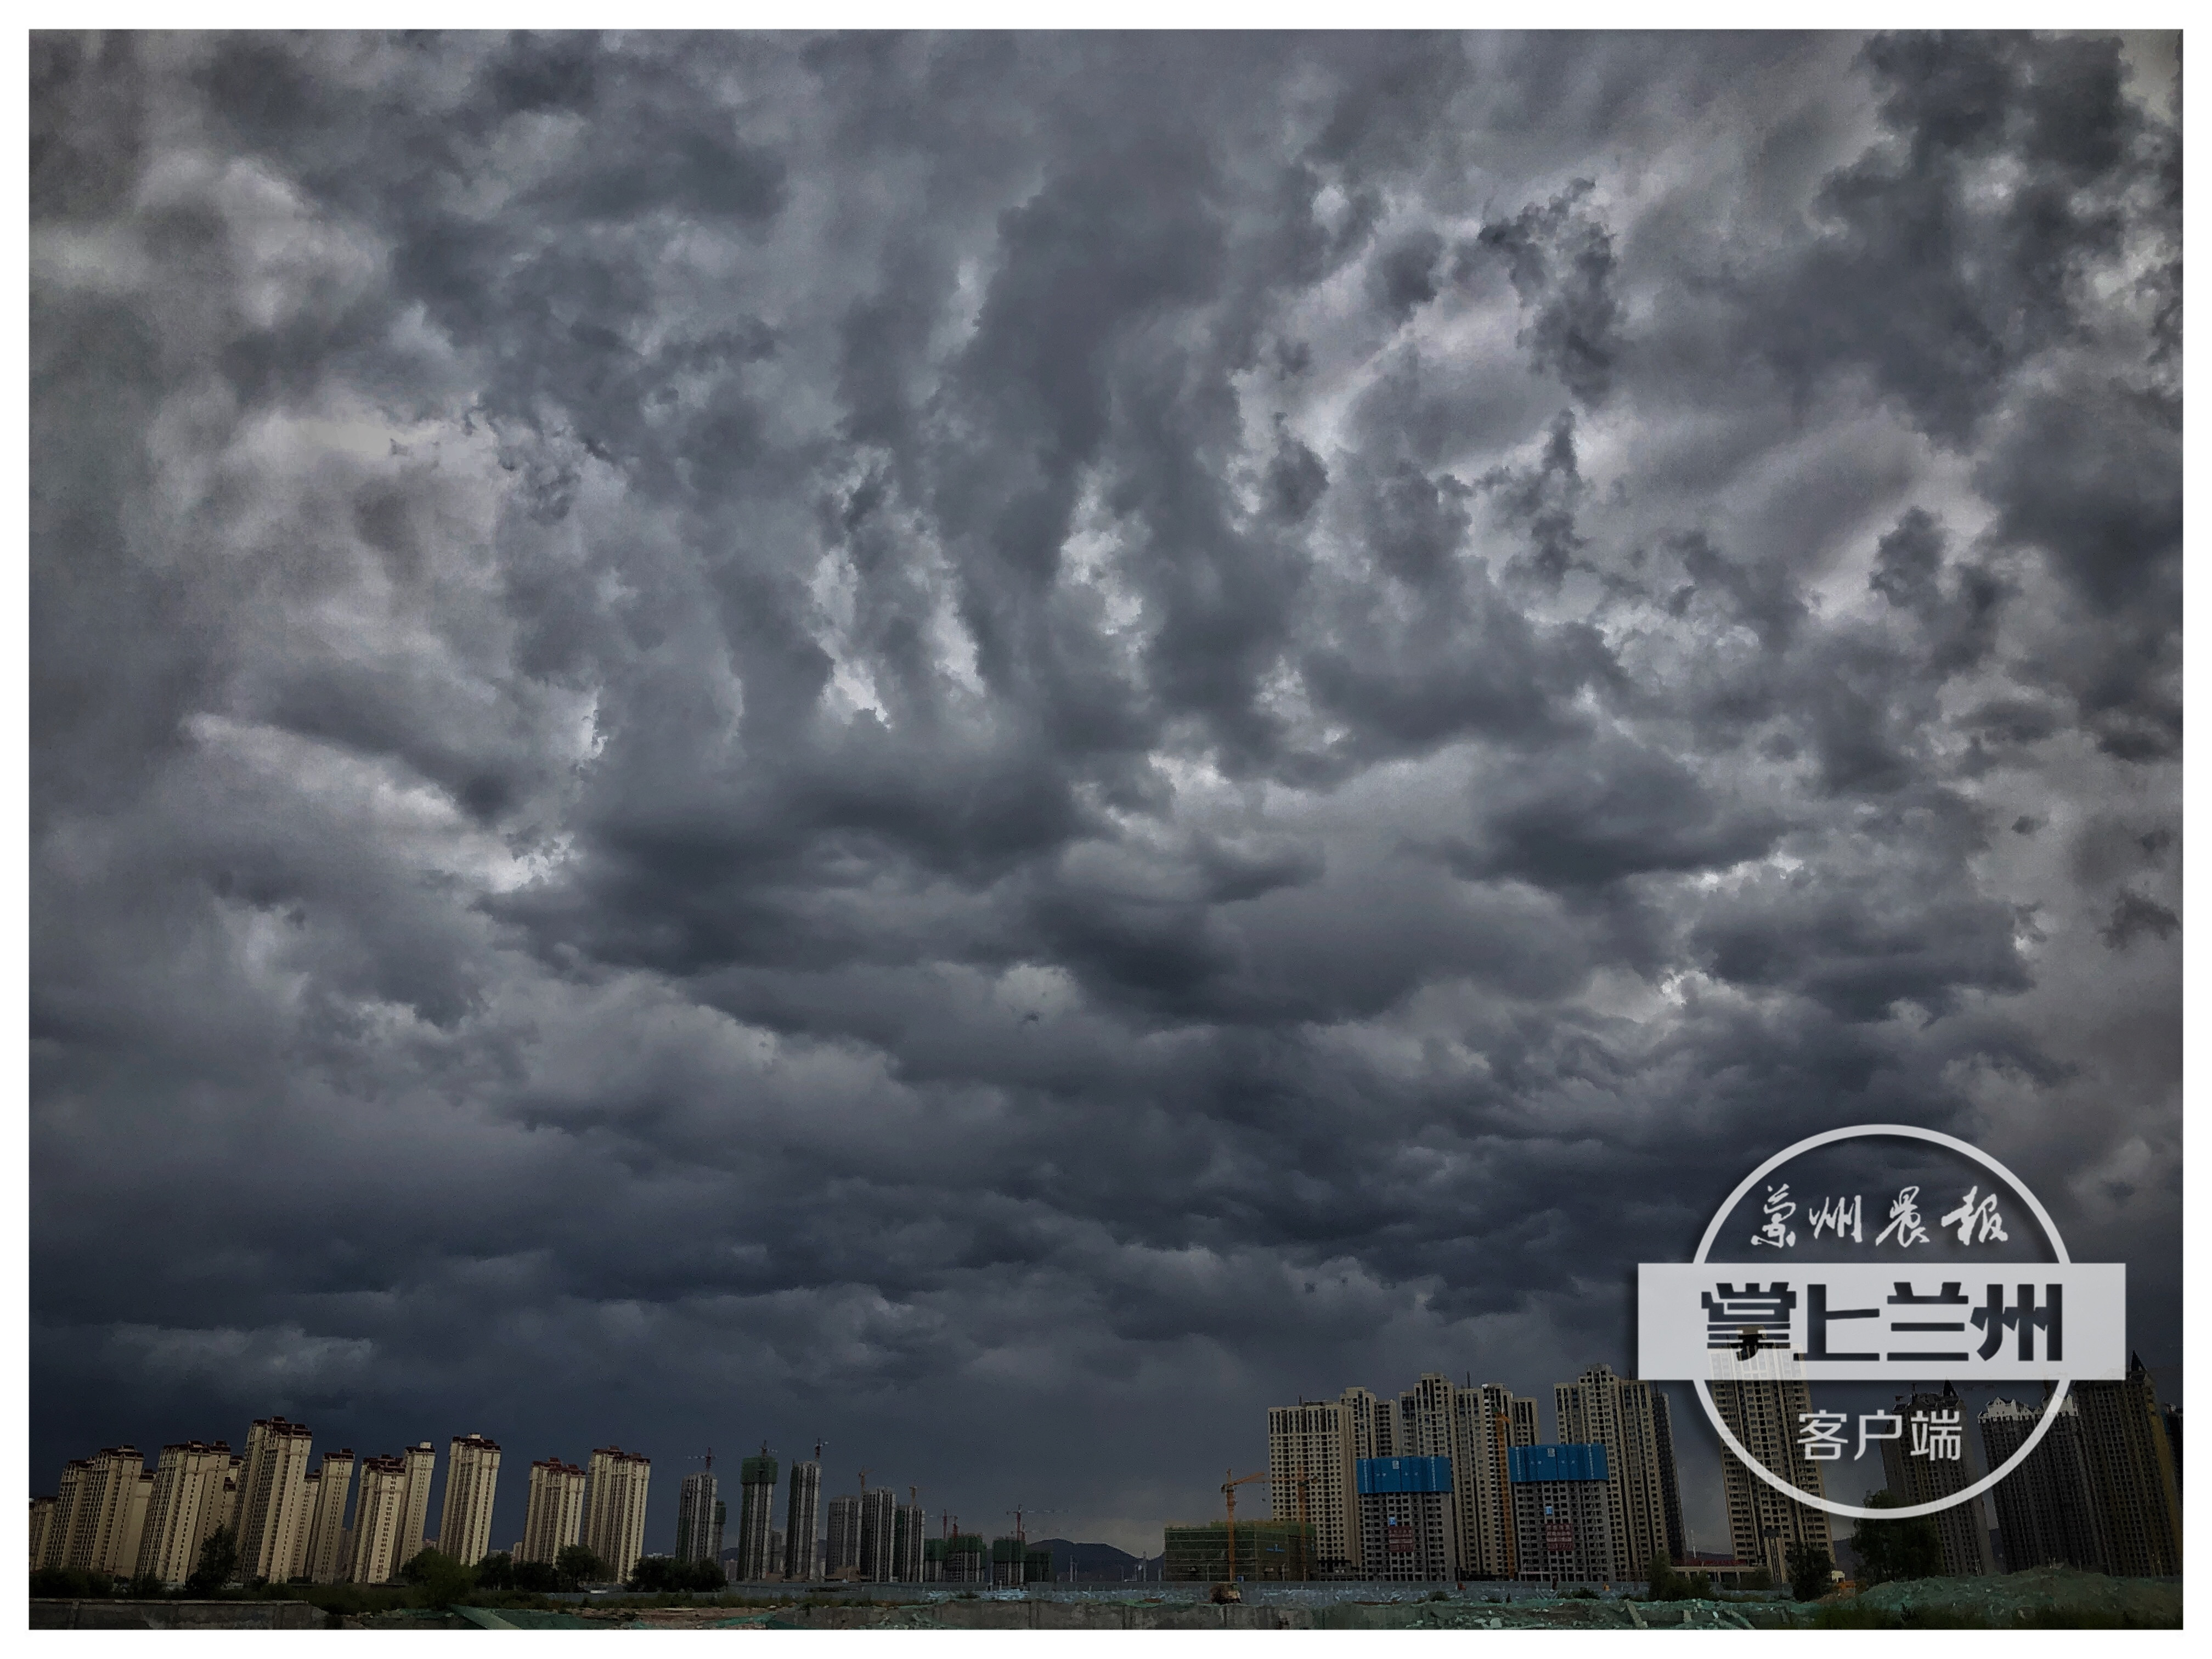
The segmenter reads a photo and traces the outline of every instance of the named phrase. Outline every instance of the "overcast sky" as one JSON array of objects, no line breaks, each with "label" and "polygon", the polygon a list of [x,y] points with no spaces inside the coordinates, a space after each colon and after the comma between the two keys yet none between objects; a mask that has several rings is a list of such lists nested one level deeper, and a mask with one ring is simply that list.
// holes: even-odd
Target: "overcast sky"
[{"label": "overcast sky", "polygon": [[[963,1520],[1157,1549],[1162,1520],[1218,1514],[1222,1468],[1264,1468],[1266,1407],[1441,1370],[1541,1395],[1596,1361],[1631,1371],[1633,1264],[1684,1258],[1727,1190],[1790,1139],[1845,1123],[1902,1120],[1967,1137],[2021,1173],[2082,1258],[2129,1264],[2131,1339],[2154,1366],[2179,1360],[2180,191],[2176,39],[1741,37],[58,38],[32,45],[32,1490],[101,1443],[228,1437],[275,1411],[365,1453],[478,1430],[507,1448],[495,1541],[520,1535],[527,1462],[616,1441],[655,1459],[648,1547],[668,1548],[687,1455],[829,1443],[825,1498],[865,1469]],[[1677,1397],[1691,1521],[1724,1548],[1717,1465]]]}]

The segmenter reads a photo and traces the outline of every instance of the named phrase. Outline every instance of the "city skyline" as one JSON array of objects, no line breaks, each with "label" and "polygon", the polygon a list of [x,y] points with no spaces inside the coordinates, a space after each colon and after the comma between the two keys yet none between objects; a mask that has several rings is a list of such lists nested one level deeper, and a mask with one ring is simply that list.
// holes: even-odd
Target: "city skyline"
[{"label": "city skyline", "polygon": [[[497,1440],[493,1542],[514,1540],[532,1462],[621,1447],[654,1471],[610,1548],[672,1550],[679,1483],[707,1446],[824,1455],[818,1519],[866,1468],[991,1536],[1017,1504],[1134,1552],[1261,1462],[1267,1409],[1433,1375],[1540,1401],[1597,1365],[1632,1378],[1636,1266],[1688,1261],[1715,1206],[1770,1152],[1846,1123],[1900,1122],[1956,1135],[2018,1173],[2081,1261],[2126,1264],[2128,1338],[2167,1401],[2181,1385],[2180,60],[2174,33],[33,33],[29,45],[28,1456],[42,1488],[98,1447],[227,1440],[282,1417],[377,1468],[394,1552],[441,1525],[420,1453],[473,1431]],[[1693,1393],[1662,1390],[1685,1537],[1727,1535],[1722,1463]],[[253,1548],[292,1549],[309,1478],[264,1431]],[[1622,1525],[1666,1525],[1666,1494],[1621,1487]]]},{"label": "city skyline", "polygon": [[[180,1582],[196,1563],[199,1541],[228,1524],[246,1561],[293,1563],[293,1571],[319,1582],[384,1582],[421,1545],[422,1520],[434,1500],[442,1521],[432,1543],[470,1565],[504,1551],[515,1559],[551,1563],[563,1546],[583,1542],[625,1577],[641,1554],[719,1559],[733,1579],[787,1578],[807,1552],[787,1553],[787,1534],[769,1523],[813,1516],[821,1577],[920,1580],[924,1540],[935,1546],[956,1526],[956,1510],[902,1502],[882,1482],[819,1499],[823,1448],[787,1464],[766,1446],[741,1460],[739,1528],[727,1531],[711,1451],[693,1455],[674,1498],[672,1547],[661,1547],[649,1496],[651,1458],[611,1444],[594,1449],[587,1469],[557,1457],[530,1465],[520,1518],[495,1519],[499,1443],[474,1431],[453,1437],[441,1462],[432,1442],[361,1460],[359,1494],[349,1492],[352,1447],[310,1456],[313,1429],[280,1416],[254,1420],[240,1454],[224,1443],[171,1443],[140,1468],[133,1444],[70,1461],[54,1497],[33,1497],[33,1557],[52,1565],[127,1563]],[[1794,1542],[1831,1551],[1851,1530],[1808,1506],[1790,1504],[1728,1461],[1717,1494],[1726,1519],[1719,1534],[1702,1539],[1681,1523],[1685,1498],[1698,1503],[1695,1482],[1685,1482],[1674,1456],[1670,1406],[1663,1386],[1618,1376],[1601,1364],[1553,1387],[1547,1434],[1546,1407],[1496,1384],[1424,1374],[1411,1389],[1382,1395],[1353,1384],[1335,1400],[1302,1400],[1265,1413],[1268,1514],[1246,1517],[1310,1528],[1297,1573],[1354,1577],[1375,1566],[1384,1521],[1398,1522],[1368,1496],[1367,1465],[1392,1466],[1374,1492],[1401,1492],[1420,1540],[1414,1577],[1501,1577],[1540,1571],[1524,1558],[1526,1530],[1553,1498],[1577,1525],[1602,1522],[1608,1536],[1577,1541],[1571,1560],[1622,1577],[1655,1553],[1678,1562],[1732,1558],[1786,1577],[1788,1550]],[[2161,1406],[2138,1357],[2124,1383],[2075,1383],[2049,1447],[1991,1492],[1937,1517],[1946,1571],[1984,1573],[2065,1559],[2101,1571],[2167,1572],[2179,1559],[2179,1411]],[[1802,1415],[1813,1403],[1801,1382],[1715,1384],[1716,1399],[1732,1431],[1760,1457],[1812,1492],[1856,1500],[1869,1479],[1904,1503],[1954,1492],[1980,1474],[1967,1448],[1978,1439],[1992,1466],[2018,1447],[2037,1411],[1998,1397],[1977,1414],[1951,1387],[1900,1396],[1868,1470],[1864,1435],[1852,1463],[1814,1462],[1806,1455]],[[1587,1486],[1516,1491],[1522,1454],[1596,1457],[1562,1478],[1605,1487],[1594,1501]],[[990,1539],[1013,1530],[957,1516],[958,1531]],[[1201,1515],[1161,1516],[1150,1530],[1207,1524]],[[1150,1539],[1108,1540],[1139,1559],[1151,1559]],[[686,1525],[702,1516],[708,1531],[690,1543]]]}]

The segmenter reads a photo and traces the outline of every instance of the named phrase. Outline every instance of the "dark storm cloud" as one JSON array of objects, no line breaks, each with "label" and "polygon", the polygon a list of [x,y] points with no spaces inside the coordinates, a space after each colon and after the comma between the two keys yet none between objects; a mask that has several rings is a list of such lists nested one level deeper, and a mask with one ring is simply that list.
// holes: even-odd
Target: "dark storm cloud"
[{"label": "dark storm cloud", "polygon": [[2027,1176],[2084,1258],[2129,1261],[2139,1346],[2170,1353],[2179,1326],[2179,179],[2172,43],[2060,37],[1479,38],[36,37],[33,46],[33,1483],[91,1444],[229,1433],[276,1409],[361,1448],[481,1428],[528,1458],[618,1438],[672,1462],[710,1440],[813,1437],[974,1514],[1049,1492],[1077,1530],[1145,1546],[1274,1400],[1468,1370],[1534,1392],[1600,1358],[1626,1367],[1628,1267],[1682,1254],[1752,1154],[1838,1121],[1915,1121],[1975,1138]]}]

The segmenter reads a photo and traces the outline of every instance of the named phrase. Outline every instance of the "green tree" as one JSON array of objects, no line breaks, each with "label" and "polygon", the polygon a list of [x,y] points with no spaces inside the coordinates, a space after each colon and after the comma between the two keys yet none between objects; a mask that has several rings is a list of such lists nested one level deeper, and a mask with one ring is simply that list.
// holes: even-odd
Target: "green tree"
[{"label": "green tree", "polygon": [[507,1552],[497,1552],[488,1555],[477,1564],[476,1571],[477,1587],[489,1591],[504,1591],[514,1588],[514,1562]]},{"label": "green tree", "polygon": [[[1860,1521],[1853,1535],[1863,1582],[1871,1584],[1938,1576],[1943,1571],[1941,1538],[1933,1516],[1923,1516],[1893,1522]],[[1893,1509],[1904,1506],[1894,1495],[1885,1490],[1866,1493],[1863,1506],[1876,1509]]]},{"label": "green tree", "polygon": [[1647,1574],[1649,1585],[1648,1600],[1654,1601],[1672,1601],[1685,1599],[1688,1593],[1688,1583],[1664,1555],[1654,1553],[1648,1565]]},{"label": "green tree", "polygon": [[1793,1541],[1788,1547],[1784,1556],[1794,1599],[1801,1601],[1813,1601],[1827,1593],[1831,1587],[1833,1562],[1826,1547]]},{"label": "green tree", "polygon": [[557,1553],[555,1565],[566,1589],[574,1590],[583,1583],[605,1583],[611,1576],[609,1566],[586,1546],[580,1543],[565,1546]]},{"label": "green tree", "polygon": [[476,1586],[476,1571],[439,1550],[425,1548],[402,1566],[398,1577],[404,1583],[420,1587],[422,1604],[431,1607],[447,1607],[465,1598]]},{"label": "green tree", "polygon": [[556,1592],[568,1588],[561,1572],[553,1564],[524,1559],[513,1565],[511,1587],[516,1590],[538,1594]]},{"label": "green tree", "polygon": [[708,1593],[722,1589],[730,1580],[730,1574],[721,1571],[721,1562],[692,1562],[681,1568],[681,1576],[684,1579],[684,1589]]},{"label": "green tree", "polygon": [[628,1588],[635,1591],[652,1593],[668,1593],[678,1588],[677,1582],[677,1565],[672,1556],[646,1555],[641,1557],[635,1565],[628,1581]]},{"label": "green tree", "polygon": [[217,1529],[204,1541],[196,1569],[187,1580],[185,1587],[188,1595],[205,1597],[232,1580],[239,1561],[234,1529],[227,1527]]}]

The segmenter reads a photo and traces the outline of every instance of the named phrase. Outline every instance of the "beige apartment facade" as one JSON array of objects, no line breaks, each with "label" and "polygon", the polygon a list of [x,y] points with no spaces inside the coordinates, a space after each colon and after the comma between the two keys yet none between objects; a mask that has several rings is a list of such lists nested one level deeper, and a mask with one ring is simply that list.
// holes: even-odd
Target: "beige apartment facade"
[{"label": "beige apartment facade", "polygon": [[1510,1479],[1509,1454],[1513,1447],[1535,1444],[1535,1401],[1515,1396],[1501,1384],[1461,1387],[1455,1397],[1456,1417],[1452,1456],[1462,1573],[1470,1578],[1513,1578],[1518,1571],[1515,1519]]},{"label": "beige apartment facade", "polygon": [[302,1575],[317,1584],[340,1582],[349,1564],[344,1552],[347,1540],[344,1519],[356,1460],[351,1448],[325,1453],[314,1478],[307,1545],[301,1569]]},{"label": "beige apartment facade", "polygon": [[434,1478],[435,1457],[432,1443],[426,1441],[405,1447],[400,1455],[404,1473],[401,1523],[394,1545],[396,1554],[394,1570],[410,1561],[425,1547],[429,1491]]},{"label": "beige apartment facade", "polygon": [[1669,1559],[1658,1439],[1648,1382],[1620,1377],[1603,1364],[1589,1368],[1575,1382],[1556,1385],[1555,1402],[1560,1441],[1566,1443],[1598,1443],[1606,1446],[1613,1559],[1620,1573],[1640,1575],[1655,1558]]},{"label": "beige apartment facade", "polygon": [[641,1455],[623,1452],[617,1445],[594,1449],[589,1463],[581,1540],[617,1578],[628,1578],[641,1554],[650,1460]]},{"label": "beige apartment facade", "polygon": [[227,1443],[190,1442],[164,1445],[159,1453],[133,1576],[154,1577],[171,1589],[182,1585],[196,1569],[203,1544],[224,1523],[224,1486],[232,1457]]},{"label": "beige apartment facade", "polygon": [[310,1516],[306,1478],[311,1468],[312,1437],[308,1428],[280,1417],[256,1420],[249,1429],[239,1508],[237,1574],[241,1582],[287,1583],[298,1575],[305,1553]]},{"label": "beige apartment facade", "polygon": [[367,1457],[360,1465],[347,1581],[362,1585],[388,1583],[402,1562],[396,1557],[404,1528],[409,1472],[404,1459],[397,1456]]},{"label": "beige apartment facade", "polygon": [[438,1536],[440,1551],[468,1565],[477,1565],[489,1551],[493,1504],[501,1457],[500,1445],[477,1433],[453,1437],[449,1445],[447,1472]]},{"label": "beige apartment facade", "polygon": [[104,1447],[90,1459],[74,1461],[64,1474],[63,1495],[58,1499],[53,1536],[48,1540],[46,1565],[90,1571],[128,1575],[135,1566],[138,1537],[132,1526],[134,1516],[143,1525],[147,1492],[143,1460],[135,1446]]},{"label": "beige apartment facade", "polygon": [[68,1550],[69,1535],[80,1489],[88,1466],[88,1459],[72,1459],[65,1464],[58,1486],[52,1517],[45,1536],[43,1549],[33,1565],[36,1567],[60,1567]]},{"label": "beige apartment facade", "polygon": [[562,1549],[580,1541],[587,1476],[585,1469],[553,1458],[533,1462],[531,1468],[525,1532],[516,1559],[551,1565]]},{"label": "beige apartment facade", "polygon": [[53,1528],[58,1499],[52,1494],[31,1497],[29,1511],[28,1550],[30,1569],[36,1571],[43,1564],[46,1544]]},{"label": "beige apartment facade", "polygon": [[1350,1573],[1358,1556],[1352,1529],[1352,1470],[1344,1425],[1345,1410],[1341,1401],[1300,1401],[1297,1405],[1268,1409],[1269,1490],[1273,1518],[1303,1522],[1312,1528],[1313,1570],[1324,1576]]}]

